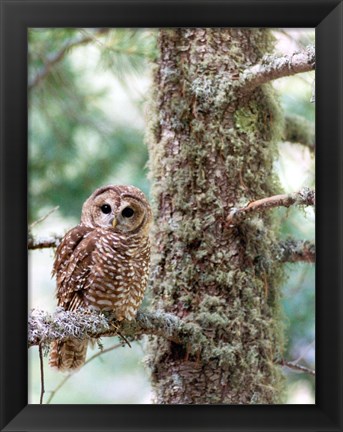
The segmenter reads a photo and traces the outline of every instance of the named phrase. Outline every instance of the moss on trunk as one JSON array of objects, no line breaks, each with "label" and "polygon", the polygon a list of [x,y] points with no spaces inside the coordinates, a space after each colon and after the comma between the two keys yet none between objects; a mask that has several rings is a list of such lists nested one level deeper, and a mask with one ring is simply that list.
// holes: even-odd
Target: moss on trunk
[{"label": "moss on trunk", "polygon": [[153,234],[153,287],[154,307],[173,313],[191,325],[199,325],[209,341],[207,348],[200,350],[194,342],[187,347],[157,338],[151,340],[149,359],[157,403],[172,404],[230,403],[235,404],[266,403],[279,403],[282,385],[281,374],[274,362],[282,348],[282,332],[279,314],[279,289],[282,270],[272,254],[275,228],[271,216],[267,214],[254,216],[235,227],[226,226],[225,220],[230,208],[280,192],[277,180],[272,173],[277,141],[283,130],[279,108],[271,87],[266,84],[247,94],[239,91],[236,82],[243,69],[259,61],[266,52],[271,52],[273,45],[269,31],[261,29],[169,29],[159,31],[160,56],[155,73],[154,105],[151,109],[150,130],[147,138],[150,154],[150,167],[155,216],[155,228]]}]

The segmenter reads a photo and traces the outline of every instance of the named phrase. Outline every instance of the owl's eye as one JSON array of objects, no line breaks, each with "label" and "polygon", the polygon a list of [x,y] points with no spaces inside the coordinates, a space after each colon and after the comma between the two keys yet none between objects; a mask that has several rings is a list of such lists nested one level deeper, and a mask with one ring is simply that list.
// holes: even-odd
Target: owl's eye
[{"label": "owl's eye", "polygon": [[121,214],[122,214],[123,217],[128,218],[132,217],[134,213],[134,211],[131,207],[127,207],[123,209]]},{"label": "owl's eye", "polygon": [[105,204],[101,206],[101,211],[105,214],[107,214],[111,212],[111,206],[107,204]]}]

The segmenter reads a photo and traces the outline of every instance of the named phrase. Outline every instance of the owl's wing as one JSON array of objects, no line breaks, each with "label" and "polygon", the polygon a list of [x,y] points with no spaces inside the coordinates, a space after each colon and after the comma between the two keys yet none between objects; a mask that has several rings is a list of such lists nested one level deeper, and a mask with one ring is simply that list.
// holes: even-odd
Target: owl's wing
[{"label": "owl's wing", "polygon": [[98,235],[96,231],[91,228],[81,225],[79,225],[68,232],[63,239],[56,252],[56,258],[54,263],[53,272],[56,276],[57,284],[57,291],[58,305],[62,306],[67,310],[74,310],[82,304],[82,290],[86,289],[89,282],[88,278],[92,264],[92,253],[96,246]]}]

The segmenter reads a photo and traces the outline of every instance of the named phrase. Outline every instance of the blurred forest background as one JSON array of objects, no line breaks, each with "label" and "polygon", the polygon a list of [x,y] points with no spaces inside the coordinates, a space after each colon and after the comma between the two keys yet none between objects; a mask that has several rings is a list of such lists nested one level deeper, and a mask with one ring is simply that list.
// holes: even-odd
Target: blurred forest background
[{"label": "blurred forest background", "polygon": [[[33,235],[40,237],[64,233],[79,222],[82,203],[97,187],[107,184],[132,184],[140,188],[149,196],[149,183],[146,166],[148,154],[144,138],[147,114],[146,109],[152,78],[153,63],[157,55],[156,36],[158,30],[146,29],[30,29],[28,34],[29,150],[29,221]],[[144,365],[144,346],[145,338],[129,346],[118,347],[99,356],[99,346],[89,349],[87,363],[78,373],[66,375],[50,369],[45,358],[45,390],[44,403],[111,404],[150,403],[151,395],[148,372]],[[303,132],[312,136],[313,148],[287,142],[280,143],[280,154],[275,166],[286,192],[294,192],[305,186],[314,187],[314,127],[315,111],[314,104],[310,102],[313,89],[314,71],[273,81],[286,115],[298,115],[300,120],[306,120],[311,128]],[[315,369],[315,276],[313,263],[287,264],[288,278],[283,287],[283,303],[286,344],[285,359],[298,362],[307,367]],[[29,251],[29,311],[33,308],[54,312],[56,305],[54,296],[55,284],[50,275],[54,256],[54,249]],[[314,208],[295,208],[277,209],[283,221],[280,237],[315,240]],[[314,376],[284,368],[287,381],[286,404],[310,404],[315,402]],[[276,53],[290,54],[314,43],[314,29],[275,29],[274,33],[276,41]],[[40,375],[38,347],[29,349],[29,403],[39,403],[40,387]],[[102,338],[104,349],[117,346],[119,342],[116,338]],[[150,306],[148,292],[142,308]],[[52,214],[44,218],[53,209]]]}]

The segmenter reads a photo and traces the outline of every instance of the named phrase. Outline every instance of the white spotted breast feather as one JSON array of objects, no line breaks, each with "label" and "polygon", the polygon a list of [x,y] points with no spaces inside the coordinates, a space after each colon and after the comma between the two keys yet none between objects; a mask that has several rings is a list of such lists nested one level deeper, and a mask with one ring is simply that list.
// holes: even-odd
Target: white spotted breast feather
[{"label": "white spotted breast feather", "polygon": [[58,304],[67,310],[74,310],[80,307],[91,307],[92,309],[113,311],[117,319],[133,319],[142,301],[147,283],[149,270],[150,251],[148,238],[134,235],[124,237],[117,233],[101,228],[91,228],[81,224],[69,231],[58,247],[53,271],[56,275]]}]

